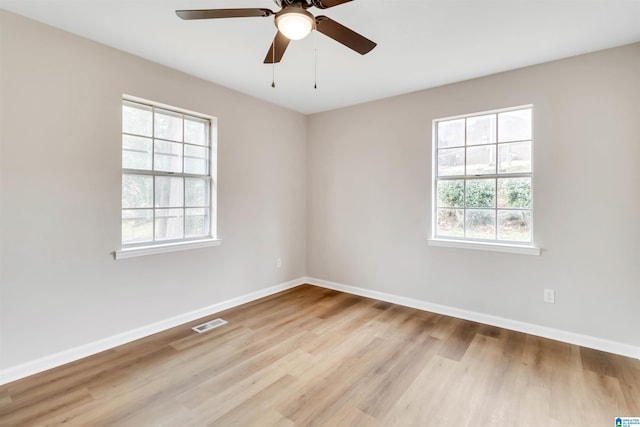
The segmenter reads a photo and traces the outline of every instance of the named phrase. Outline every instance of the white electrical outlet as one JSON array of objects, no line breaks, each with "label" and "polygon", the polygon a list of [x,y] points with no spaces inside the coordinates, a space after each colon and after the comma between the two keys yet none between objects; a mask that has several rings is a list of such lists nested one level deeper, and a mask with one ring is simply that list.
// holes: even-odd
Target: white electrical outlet
[{"label": "white electrical outlet", "polygon": [[278,257],[280,258],[277,258],[276,263],[277,268],[281,268],[282,266],[282,258]]},{"label": "white electrical outlet", "polygon": [[555,303],[555,291],[551,289],[544,289],[544,302],[549,303]]}]

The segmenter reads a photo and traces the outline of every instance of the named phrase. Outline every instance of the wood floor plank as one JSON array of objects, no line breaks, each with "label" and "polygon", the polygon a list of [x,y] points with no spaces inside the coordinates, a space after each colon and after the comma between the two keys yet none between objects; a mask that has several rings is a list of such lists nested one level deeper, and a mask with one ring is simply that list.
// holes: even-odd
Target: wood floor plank
[{"label": "wood floor plank", "polygon": [[628,363],[628,358],[622,356],[610,354],[609,357],[615,365],[616,369],[619,374],[618,380],[620,381],[620,385],[625,398],[626,404],[630,414],[640,414],[640,398],[637,397],[640,395],[640,364],[634,364]]},{"label": "wood floor plank", "polygon": [[[303,285],[145,338],[109,351],[0,387],[0,426],[89,426],[93,427],[200,426],[403,426],[459,425],[464,426],[559,426],[610,425],[614,416],[640,416],[640,361],[512,331],[311,286]],[[222,317],[229,323],[208,333],[196,334],[189,327],[217,317]]]},{"label": "wood floor plank", "polygon": [[422,369],[424,364],[432,355],[438,349],[437,344],[441,342],[435,338],[427,336],[414,345],[403,348],[402,352],[395,357],[392,365],[385,373],[381,366],[379,369],[384,374],[379,382],[367,385],[369,397],[363,404],[358,406],[365,413],[377,419],[381,418],[384,414],[388,413],[409,386],[415,379]]},{"label": "wood floor plank", "polygon": [[[559,425],[589,425],[589,420],[584,418],[589,412],[590,404],[583,393],[577,393],[573,391],[582,389],[584,385],[583,371],[571,368],[581,364],[579,349],[566,343],[554,341],[547,341],[548,345],[547,350],[552,356],[550,387],[551,391],[550,410],[550,418]],[[569,394],[575,396],[571,401],[567,402],[566,398]]]},{"label": "wood floor plank", "polygon": [[453,317],[445,316],[437,316],[434,320],[434,329],[431,334],[434,337],[443,340],[445,340],[450,337],[459,324],[461,320]]},{"label": "wood floor plank", "polygon": [[503,343],[510,341],[501,333],[499,338],[479,333],[469,349],[469,356],[465,361],[466,369],[475,375],[468,392],[474,395],[466,424],[472,426],[499,426],[508,425],[513,422],[513,415],[511,411],[516,403],[516,383],[521,360],[519,356],[513,357],[512,353],[504,351]]},{"label": "wood floor plank", "polygon": [[343,402],[342,397],[353,392],[353,386],[358,384],[361,379],[367,376],[377,361],[377,357],[393,352],[393,347],[381,339],[376,337],[371,340],[363,347],[354,352],[347,360],[335,365],[323,375],[321,380],[310,378],[304,391],[281,409],[282,413],[299,425],[309,425],[313,422],[321,423],[324,418],[330,416],[333,411],[341,409]]},{"label": "wood floor plank", "polygon": [[[0,425],[12,426],[27,425],[35,425],[44,423],[49,419],[94,399],[86,389],[73,389],[75,390],[60,393],[47,399],[46,401],[38,401],[36,406],[27,400],[19,404],[6,407],[0,408]],[[37,410],[33,409],[37,406]]]},{"label": "wood floor plank", "polygon": [[472,322],[460,320],[458,324],[446,341],[439,354],[441,356],[450,358],[453,360],[460,361],[465,354],[468,347],[478,332],[479,324]]},{"label": "wood floor plank", "polygon": [[308,332],[300,332],[287,340],[257,355],[223,371],[206,381],[179,394],[177,399],[192,410],[205,405],[211,406],[211,398],[219,402],[224,396],[234,393],[239,386],[244,387],[244,392],[249,393],[250,389],[258,387],[262,384],[266,386],[280,378],[289,366],[299,363],[297,348],[305,342],[313,338]]},{"label": "wood floor plank", "polygon": [[376,419],[352,406],[345,406],[328,419],[324,423],[319,425],[330,427],[341,426],[360,427],[370,427],[376,425]]},{"label": "wood floor plank", "polygon": [[580,351],[583,367],[588,370],[597,374],[609,376],[614,378],[618,378],[619,374],[615,364],[613,364],[608,354],[604,352],[597,350],[585,348],[581,348]]},{"label": "wood floor plank", "polygon": [[520,367],[516,388],[519,392],[515,405],[516,413],[522,413],[526,411],[526,408],[533,407],[538,408],[538,410],[530,414],[530,422],[536,425],[544,425],[549,422],[550,416],[551,394],[550,382],[551,380],[551,361],[546,356],[544,349],[545,339],[533,336],[527,336],[526,339],[522,357],[522,364]]},{"label": "wood floor plank", "polygon": [[12,404],[13,400],[7,390],[3,390],[5,391],[0,392],[0,408],[5,408],[9,407],[10,404]]},{"label": "wood floor plank", "polygon": [[621,414],[630,414],[625,403],[621,388],[618,380],[609,376],[599,374],[589,371],[584,371],[585,392],[590,396],[589,416],[590,422],[596,425],[605,425]]},{"label": "wood floor plank", "polygon": [[[300,380],[288,374],[286,374],[259,391],[248,398],[238,400],[239,404],[235,405],[233,408],[217,417],[210,417],[205,421],[212,425],[234,425],[238,426],[267,424],[278,421],[285,418],[281,413],[273,409],[274,405],[278,403],[279,396],[289,389],[299,386]],[[267,421],[270,417],[273,421]]]},{"label": "wood floor plank", "polygon": [[461,410],[456,405],[451,390],[456,381],[459,363],[447,358],[436,355],[429,359],[415,379],[396,402],[389,412],[379,419],[377,425],[382,426],[426,426],[451,425],[451,421],[454,417],[457,423]]},{"label": "wood floor plank", "polygon": [[[455,391],[446,405],[455,405],[466,410],[458,416],[458,425],[472,426],[479,425],[478,420],[484,418],[489,412],[493,419],[498,417],[494,415],[499,408],[501,401],[490,394],[492,382],[496,374],[496,367],[501,366],[496,364],[496,360],[499,355],[496,344],[496,340],[477,333],[467,346],[464,356],[456,366],[454,376],[456,384]],[[469,325],[474,330],[476,325]],[[488,412],[487,408],[492,408]]]},{"label": "wood floor plank", "polygon": [[481,325],[478,330],[478,333],[492,338],[500,338],[501,335],[503,330],[500,328],[494,326],[488,325]]}]

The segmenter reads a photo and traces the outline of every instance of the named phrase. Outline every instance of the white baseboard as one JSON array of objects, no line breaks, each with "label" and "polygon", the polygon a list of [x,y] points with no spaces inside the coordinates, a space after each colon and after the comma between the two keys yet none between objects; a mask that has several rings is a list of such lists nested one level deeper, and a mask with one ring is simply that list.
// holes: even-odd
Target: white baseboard
[{"label": "white baseboard", "polygon": [[165,330],[289,289],[305,283],[325,288],[384,301],[404,306],[486,324],[582,346],[625,356],[640,359],[640,347],[547,327],[490,315],[427,302],[419,300],[337,283],[311,277],[304,277],[260,290],[190,312],[73,348],[5,369],[0,371],[0,385],[4,384],[60,366]]},{"label": "white baseboard", "polygon": [[109,337],[66,350],[12,367],[0,371],[0,385],[4,384],[60,366],[133,341],[225,310],[298,286],[305,283],[305,278],[300,278],[266,288],[199,309]]},{"label": "white baseboard", "polygon": [[311,277],[304,277],[305,282],[317,286],[392,303],[413,308],[468,320],[555,340],[625,356],[640,359],[640,347],[599,338],[538,325],[471,311],[400,296],[341,284]]}]

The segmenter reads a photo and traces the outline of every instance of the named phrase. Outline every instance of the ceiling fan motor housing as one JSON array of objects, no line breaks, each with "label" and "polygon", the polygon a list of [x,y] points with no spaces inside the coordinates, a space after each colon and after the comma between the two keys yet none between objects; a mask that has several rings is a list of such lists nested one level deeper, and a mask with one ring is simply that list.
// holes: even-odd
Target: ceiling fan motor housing
[{"label": "ceiling fan motor housing", "polygon": [[351,1],[353,0],[324,0],[324,4],[322,0],[274,0],[274,3],[280,7],[283,8],[290,5],[298,4],[305,9],[312,7],[315,7],[319,9],[326,9],[333,6]]},{"label": "ceiling fan motor housing", "polygon": [[303,8],[306,9],[310,7],[315,6],[314,1],[315,0],[274,0],[275,4],[282,8],[293,5],[298,5]]}]

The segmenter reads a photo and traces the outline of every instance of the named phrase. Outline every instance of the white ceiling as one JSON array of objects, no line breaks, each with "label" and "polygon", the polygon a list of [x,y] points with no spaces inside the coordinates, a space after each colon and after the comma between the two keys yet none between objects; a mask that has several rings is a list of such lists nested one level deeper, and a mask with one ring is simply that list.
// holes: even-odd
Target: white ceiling
[{"label": "white ceiling", "polygon": [[[441,85],[606,48],[640,41],[640,0],[357,0],[325,10],[309,9],[315,15],[326,15],[379,44],[368,55],[362,56],[315,31],[304,40],[291,43],[281,63],[275,66],[276,89],[271,88],[273,67],[262,63],[275,32],[273,17],[183,21],[174,14],[175,9],[260,7],[279,10],[272,0],[0,0],[0,7],[259,98],[308,114]],[[314,45],[317,50],[317,89],[314,89]]]}]

